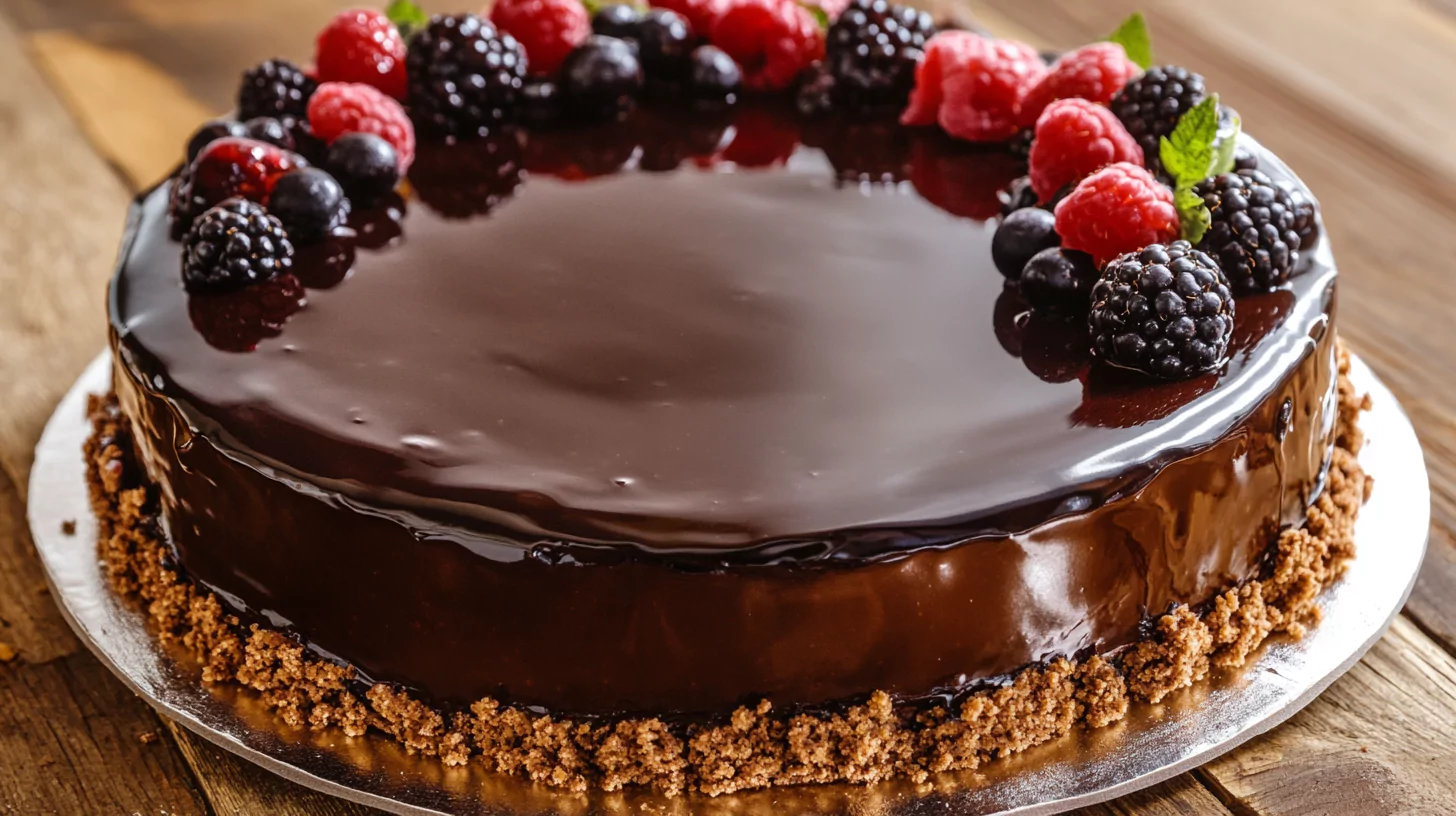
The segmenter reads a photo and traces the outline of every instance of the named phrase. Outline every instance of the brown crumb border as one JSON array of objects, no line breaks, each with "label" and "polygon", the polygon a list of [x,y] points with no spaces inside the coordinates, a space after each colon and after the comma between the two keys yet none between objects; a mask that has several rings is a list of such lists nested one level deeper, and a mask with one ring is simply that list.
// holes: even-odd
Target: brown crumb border
[{"label": "brown crumb border", "polygon": [[776,714],[767,701],[735,711],[726,724],[671,728],[659,719],[631,719],[608,724],[556,719],[482,699],[463,712],[445,714],[388,685],[380,683],[357,695],[352,669],[316,658],[288,636],[258,625],[245,626],[210,594],[198,589],[172,569],[152,513],[152,490],[130,455],[129,428],[112,397],[92,397],[88,411],[95,430],[85,447],[92,507],[100,523],[99,552],[113,590],[138,601],[163,640],[178,643],[202,663],[205,683],[232,682],[251,688],[289,725],[320,729],[335,725],[353,737],[375,728],[415,752],[454,766],[476,761],[489,770],[575,791],[646,786],[669,796],[690,792],[711,795],[782,785],[837,782],[867,783],[897,777],[923,782],[931,773],[967,769],[1051,740],[1082,724],[1095,729],[1123,719],[1131,701],[1159,702],[1170,693],[1204,679],[1212,671],[1239,667],[1273,633],[1301,636],[1320,616],[1316,595],[1343,574],[1354,555],[1353,523],[1372,486],[1355,458],[1364,440],[1355,420],[1369,405],[1348,380],[1349,358],[1339,349],[1339,413],[1336,444],[1326,489],[1308,512],[1305,527],[1284,532],[1273,546],[1269,577],[1225,590],[1199,615],[1185,605],[1157,619],[1151,636],[1113,659],[1059,660],[1025,669],[1003,686],[970,695],[953,710],[942,707],[919,711],[900,710],[882,690],[842,713]]}]

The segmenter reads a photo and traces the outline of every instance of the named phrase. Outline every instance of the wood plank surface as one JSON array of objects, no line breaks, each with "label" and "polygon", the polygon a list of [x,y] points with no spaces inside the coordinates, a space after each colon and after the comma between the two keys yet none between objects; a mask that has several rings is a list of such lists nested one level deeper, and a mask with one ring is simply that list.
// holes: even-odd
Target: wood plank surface
[{"label": "wood plank surface", "polygon": [[[1202,72],[1257,136],[1299,170],[1320,198],[1342,268],[1341,331],[1402,398],[1426,447],[1434,492],[1432,550],[1404,618],[1361,664],[1291,722],[1201,769],[1127,798],[1081,811],[1086,815],[1456,814],[1456,528],[1456,325],[1449,305],[1455,303],[1456,213],[1456,83],[1456,18],[1449,3],[1414,0],[1145,0],[985,0],[973,6],[988,28],[1045,46],[1067,47],[1098,37],[1135,6],[1148,10],[1160,54]],[[349,0],[0,0],[0,173],[0,392],[0,741],[0,813],[189,813],[351,816],[376,812],[305,791],[162,722],[79,648],[46,594],[22,519],[31,447],[54,402],[103,342],[103,297],[129,193],[155,181],[177,161],[184,138],[202,118],[228,108],[242,68],[279,53],[306,62],[314,31]],[[456,8],[449,1],[423,4],[438,11]]]}]

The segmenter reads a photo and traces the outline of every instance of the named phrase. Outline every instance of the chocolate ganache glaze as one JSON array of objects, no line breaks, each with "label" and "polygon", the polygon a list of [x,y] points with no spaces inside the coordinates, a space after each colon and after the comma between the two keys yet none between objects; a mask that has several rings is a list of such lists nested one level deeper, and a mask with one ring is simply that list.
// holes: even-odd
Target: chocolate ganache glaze
[{"label": "chocolate ganache glaze", "polygon": [[[449,183],[421,178],[397,239],[356,253],[347,279],[321,274],[302,309],[251,354],[214,349],[194,326],[166,216],[166,184],[138,201],[111,296],[116,389],[160,498],[159,516],[182,568],[243,615],[291,630],[318,652],[451,707],[487,696],[567,714],[716,713],[761,697],[789,707],[835,703],[881,688],[905,700],[969,686],[1057,655],[1112,651],[1138,639],[1145,617],[1257,576],[1277,529],[1299,522],[1329,463],[1334,415],[1333,264],[1322,246],[1285,290],[1239,299],[1232,359],[1223,371],[1184,383],[1157,383],[1088,365],[1082,328],[1028,317],[989,260],[992,227],[935,205],[970,200],[1005,156],[968,150],[933,134],[898,135],[906,160],[931,169],[912,184],[849,184],[833,132],[777,161],[719,150],[717,160],[651,162],[662,128],[634,130],[637,146],[612,154],[599,134],[550,133],[619,172],[596,176],[564,158],[514,190],[473,189],[468,172],[456,182],[489,215],[452,219]],[[500,179],[511,150],[460,144]],[[1266,172],[1293,181],[1273,157],[1261,152]],[[760,125],[792,122],[750,107]]]}]

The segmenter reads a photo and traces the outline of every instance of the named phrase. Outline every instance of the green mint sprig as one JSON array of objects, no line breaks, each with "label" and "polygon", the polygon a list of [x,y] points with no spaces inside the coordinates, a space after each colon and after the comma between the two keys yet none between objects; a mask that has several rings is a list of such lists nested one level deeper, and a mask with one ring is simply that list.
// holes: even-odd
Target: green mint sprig
[{"label": "green mint sprig", "polygon": [[1145,18],[1141,12],[1134,12],[1115,29],[1105,40],[1122,46],[1129,60],[1146,70],[1153,64],[1153,53],[1151,37]]},{"label": "green mint sprig", "polygon": [[1211,213],[1193,188],[1206,178],[1230,171],[1233,167],[1236,140],[1240,130],[1240,121],[1233,116],[1231,131],[1219,133],[1219,105],[1217,94],[1208,96],[1181,117],[1171,134],[1160,139],[1159,155],[1165,171],[1173,180],[1175,206],[1180,216],[1182,237],[1195,245],[1200,241],[1211,223]]},{"label": "green mint sprig", "polygon": [[388,19],[396,26],[403,38],[407,39],[429,24],[429,15],[425,12],[412,0],[395,0],[387,8],[385,13]]},{"label": "green mint sprig", "polygon": [[800,2],[799,5],[808,11],[815,20],[818,27],[822,30],[827,31],[832,23],[829,12],[817,3],[809,2]]}]

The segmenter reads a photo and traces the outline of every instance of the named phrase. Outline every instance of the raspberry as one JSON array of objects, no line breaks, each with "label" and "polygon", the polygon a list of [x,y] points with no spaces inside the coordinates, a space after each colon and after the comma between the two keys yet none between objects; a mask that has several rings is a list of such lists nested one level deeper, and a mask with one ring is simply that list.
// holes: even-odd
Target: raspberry
[{"label": "raspberry", "polygon": [[447,135],[482,135],[514,113],[523,86],[527,60],[524,50],[516,39],[473,14],[435,16],[424,29],[413,36],[408,48],[409,100],[412,113],[422,125]]},{"label": "raspberry", "polygon": [[1166,244],[1154,244],[1111,261],[1092,290],[1092,308],[1089,318],[1095,356],[1112,365],[1135,370],[1166,379],[1185,379],[1214,369],[1224,362],[1234,324],[1234,303],[1227,280],[1213,259],[1184,240]]},{"label": "raspberry", "polygon": [[1111,102],[1111,109],[1143,148],[1147,166],[1156,173],[1161,173],[1161,162],[1159,156],[1159,139],[1170,134],[1183,114],[1203,100],[1206,94],[1203,77],[1179,66],[1154,66],[1125,86]]},{"label": "raspberry", "polygon": [[490,19],[497,29],[514,37],[526,51],[530,72],[539,75],[554,75],[566,56],[592,33],[590,15],[579,0],[496,0],[490,11]]},{"label": "raspberry", "polygon": [[308,115],[314,135],[328,145],[346,133],[370,133],[382,138],[394,147],[398,157],[400,173],[404,175],[413,161],[415,150],[415,135],[411,120],[398,102],[372,86],[355,83],[327,82],[321,85],[310,100]]},{"label": "raspberry", "polygon": [[292,169],[308,164],[301,157],[272,145],[244,137],[226,137],[209,143],[178,178],[172,191],[169,206],[176,234],[184,233],[201,213],[228,198],[239,197],[262,204],[266,203],[276,180]]},{"label": "raspberry", "polygon": [[284,59],[271,59],[259,64],[245,73],[237,97],[237,113],[239,121],[260,117],[284,117],[301,118],[305,115],[308,99],[317,87],[315,80],[309,77],[296,65]]},{"label": "raspberry", "polygon": [[305,288],[299,279],[291,274],[281,274],[266,282],[234,292],[195,294],[189,298],[188,313],[194,327],[208,344],[223,351],[241,353],[254,351],[261,340],[279,335],[285,322],[305,305]]},{"label": "raspberry", "polygon": [[755,91],[778,91],[788,88],[804,69],[824,55],[824,36],[812,14],[793,0],[737,0],[716,22],[711,30],[711,41],[740,64],[745,88]]},{"label": "raspberry", "polygon": [[1194,188],[1211,214],[1211,223],[1198,248],[1218,260],[1235,289],[1241,292],[1268,291],[1286,282],[1297,259],[1302,240],[1296,229],[1295,203],[1288,192],[1271,181],[1268,176],[1257,170],[1240,170],[1205,179]]},{"label": "raspberry", "polygon": [[1049,105],[1038,120],[1028,160],[1032,187],[1041,201],[1047,201],[1065,185],[1074,184],[1102,167],[1118,162],[1128,162],[1141,165],[1144,157],[1141,148],[1112,113],[1105,107],[1080,99],[1061,99]]},{"label": "raspberry", "polygon": [[903,108],[913,87],[916,68],[923,58],[925,44],[936,32],[930,12],[890,3],[885,0],[853,0],[830,27],[827,35],[826,62],[835,81],[833,95],[838,102],[851,108]]},{"label": "raspberry", "polygon": [[1141,73],[1141,68],[1128,59],[1122,46],[1114,43],[1102,42],[1088,45],[1062,55],[1051,67],[1048,73],[1030,90],[1022,101],[1019,122],[1022,127],[1032,127],[1049,104],[1059,99],[1078,98],[1105,105],[1132,79]]},{"label": "raspberry", "polygon": [[1176,239],[1181,231],[1171,189],[1160,183],[1144,168],[1136,164],[1120,162],[1102,169],[1083,180],[1055,207],[1056,227],[1065,248],[1088,252],[1101,265],[1123,253],[1130,252],[1155,243],[1165,243]]},{"label": "raspberry", "polygon": [[369,85],[398,100],[406,98],[407,78],[405,63],[406,46],[398,30],[385,14],[375,10],[354,9],[340,12],[317,37],[315,59],[317,79],[321,82],[349,82]]},{"label": "raspberry", "polygon": [[[902,121],[907,124],[926,124],[928,110],[933,106],[936,112],[935,119],[946,132],[958,138],[978,142],[996,142],[1009,140],[1018,133],[1017,120],[1022,98],[1045,74],[1047,67],[1035,50],[1026,44],[1011,40],[988,39],[964,32],[946,32],[931,39],[927,44],[927,56],[916,76],[916,87]],[[943,46],[936,46],[937,41],[951,33],[960,35]],[[942,47],[946,53],[934,54]]]},{"label": "raspberry", "polygon": [[650,6],[674,11],[687,19],[694,32],[701,36],[711,32],[718,19],[726,12],[731,4],[731,0],[655,0]]},{"label": "raspberry", "polygon": [[183,241],[182,275],[185,288],[190,292],[214,292],[235,290],[270,279],[291,269],[294,250],[280,221],[259,204],[242,198],[229,198],[201,215],[187,232]]}]

